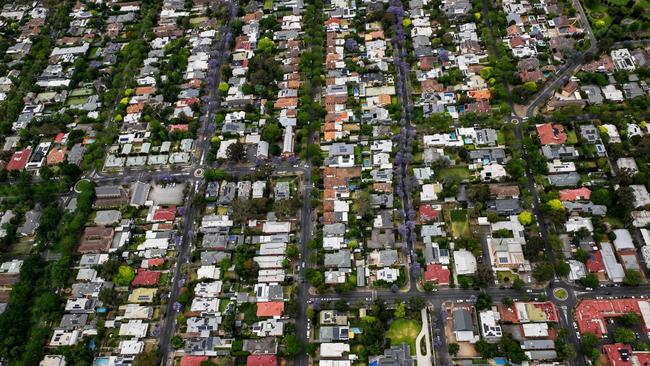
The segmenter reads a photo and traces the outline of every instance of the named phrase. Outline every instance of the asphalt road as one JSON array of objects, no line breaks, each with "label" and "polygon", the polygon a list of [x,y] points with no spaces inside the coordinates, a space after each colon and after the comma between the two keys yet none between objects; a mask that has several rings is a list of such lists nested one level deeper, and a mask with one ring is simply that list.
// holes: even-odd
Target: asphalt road
[{"label": "asphalt road", "polygon": [[186,282],[185,274],[181,272],[183,264],[188,263],[194,236],[193,227],[197,209],[193,205],[195,194],[201,194],[200,189],[201,179],[196,177],[192,174],[195,168],[204,168],[205,155],[209,148],[211,135],[209,128],[213,121],[216,109],[220,106],[218,87],[221,75],[220,68],[229,55],[228,48],[229,43],[231,19],[236,15],[238,5],[234,2],[225,2],[230,5],[230,11],[218,35],[218,39],[211,54],[217,62],[212,62],[209,77],[214,78],[209,81],[211,85],[208,90],[207,101],[208,108],[203,110],[204,114],[200,119],[201,123],[200,132],[198,137],[197,150],[199,157],[199,161],[193,160],[193,164],[189,167],[189,171],[182,173],[184,177],[189,178],[191,186],[185,201],[183,220],[183,239],[179,249],[174,269],[171,288],[167,302],[166,314],[161,331],[159,342],[163,366],[170,362],[171,341],[176,329],[176,312],[173,304],[177,302],[180,289]]},{"label": "asphalt road", "polygon": [[574,6],[578,12],[582,26],[590,41],[590,47],[586,52],[579,53],[560,68],[553,81],[546,84],[543,88],[527,105],[526,116],[529,117],[533,116],[537,107],[538,107],[554,94],[557,89],[565,84],[573,74],[575,74],[585,61],[585,55],[588,53],[593,53],[597,51],[597,41],[580,0],[572,0]]}]

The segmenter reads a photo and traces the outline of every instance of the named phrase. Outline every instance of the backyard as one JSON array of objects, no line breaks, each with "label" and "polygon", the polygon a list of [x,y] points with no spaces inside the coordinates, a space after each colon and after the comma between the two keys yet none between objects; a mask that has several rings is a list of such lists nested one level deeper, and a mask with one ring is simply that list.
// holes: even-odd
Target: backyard
[{"label": "backyard", "polygon": [[467,237],[471,236],[469,223],[467,214],[467,210],[451,210],[450,214],[452,235],[456,238]]},{"label": "backyard", "polygon": [[468,168],[464,166],[457,167],[451,167],[443,169],[437,172],[439,182],[442,181],[447,177],[455,176],[463,180],[470,178],[471,174]]},{"label": "backyard", "polygon": [[391,344],[396,345],[403,342],[409,344],[412,354],[416,354],[415,341],[417,336],[420,332],[421,328],[421,324],[419,321],[407,319],[396,319],[391,325],[385,336],[391,339]]}]

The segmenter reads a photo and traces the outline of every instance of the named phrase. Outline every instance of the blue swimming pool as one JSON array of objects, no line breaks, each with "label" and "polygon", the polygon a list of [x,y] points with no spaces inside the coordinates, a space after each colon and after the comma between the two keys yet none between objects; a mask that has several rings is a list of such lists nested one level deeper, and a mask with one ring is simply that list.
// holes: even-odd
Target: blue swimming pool
[{"label": "blue swimming pool", "polygon": [[505,358],[494,358],[494,360],[495,364],[500,365],[505,365],[507,362]]}]

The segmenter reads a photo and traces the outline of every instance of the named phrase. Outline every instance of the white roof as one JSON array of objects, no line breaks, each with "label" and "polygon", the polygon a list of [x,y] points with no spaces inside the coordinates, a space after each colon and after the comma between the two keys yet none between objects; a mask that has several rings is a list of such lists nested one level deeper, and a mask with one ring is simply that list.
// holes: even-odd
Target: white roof
[{"label": "white roof", "polygon": [[453,256],[454,258],[456,274],[459,275],[474,274],[477,268],[477,264],[476,259],[472,253],[464,249],[454,251]]},{"label": "white roof", "polygon": [[266,233],[287,233],[291,231],[291,223],[289,222],[268,221],[264,223],[263,228],[263,232]]},{"label": "white roof", "polygon": [[143,323],[142,319],[137,320],[129,320],[129,323],[124,323],[120,325],[119,335],[122,336],[133,337],[138,339],[146,337],[147,332],[148,328],[148,323]]},{"label": "white roof", "polygon": [[635,249],[631,234],[627,229],[617,229],[613,231],[617,239],[614,239],[614,245],[617,251],[629,249]]},{"label": "white roof", "polygon": [[124,340],[126,341],[121,341],[119,346],[120,348],[120,354],[125,355],[136,355],[140,353],[144,350],[144,342],[136,340]]},{"label": "white roof", "polygon": [[213,265],[209,266],[201,266],[197,271],[197,275],[198,279],[204,279],[202,278],[211,279],[219,279],[220,275],[220,273],[219,268]]},{"label": "white roof", "polygon": [[346,343],[321,343],[320,348],[320,355],[322,358],[325,357],[339,358],[343,356],[344,353],[350,351],[350,345]]},{"label": "white roof", "polygon": [[544,337],[548,336],[548,323],[527,323],[522,325],[522,327],[525,337]]}]

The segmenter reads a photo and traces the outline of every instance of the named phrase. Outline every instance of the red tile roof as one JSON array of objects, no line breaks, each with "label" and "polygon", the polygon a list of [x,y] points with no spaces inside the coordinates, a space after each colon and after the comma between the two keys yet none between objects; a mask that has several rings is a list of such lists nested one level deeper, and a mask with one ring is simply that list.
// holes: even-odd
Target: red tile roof
[{"label": "red tile roof", "polygon": [[559,192],[560,200],[564,201],[589,200],[591,195],[591,190],[585,187],[582,187],[577,189],[564,189]]},{"label": "red tile roof", "polygon": [[277,364],[277,357],[274,355],[249,355],[247,358],[247,366],[276,366]]},{"label": "red tile roof", "polygon": [[648,302],[648,300],[630,299],[607,299],[599,300],[585,299],[576,306],[575,311],[574,318],[581,333],[592,333],[600,337],[607,332],[606,321],[607,318],[613,318],[624,315],[631,312],[642,315],[639,302]]},{"label": "red tile roof", "polygon": [[144,260],[141,265],[142,268],[150,268],[162,266],[165,262],[166,261],[162,258],[153,258],[145,260]]},{"label": "red tile roof", "polygon": [[169,125],[168,127],[168,131],[171,132],[176,131],[176,130],[184,132],[188,131],[189,125],[187,124],[175,124],[173,125]]},{"label": "red tile roof", "polygon": [[435,210],[431,205],[425,204],[426,205],[421,205],[419,208],[419,212],[420,222],[422,222],[437,221],[440,215],[440,211],[439,210]]},{"label": "red tile roof", "polygon": [[632,354],[632,346],[621,343],[616,343],[614,344],[607,344],[603,346],[603,350],[606,355],[610,366],[623,366],[632,365],[630,358]]},{"label": "red tile roof", "polygon": [[6,166],[6,170],[10,171],[17,170],[23,170],[26,165],[31,154],[32,151],[30,147],[20,151],[16,151],[13,155],[11,159]]},{"label": "red tile roof", "polygon": [[567,136],[562,125],[560,124],[555,124],[547,123],[543,124],[537,125],[537,131],[541,144],[546,145],[564,144],[567,140]]},{"label": "red tile roof", "polygon": [[257,303],[257,311],[256,315],[259,317],[269,317],[282,316],[284,309],[284,302],[279,301],[273,302]]},{"label": "red tile roof", "polygon": [[160,277],[160,272],[154,271],[150,271],[145,269],[139,268],[135,277],[132,282],[132,285],[137,287],[140,286],[153,286],[157,285]]},{"label": "red tile roof", "polygon": [[440,285],[449,285],[450,271],[446,267],[439,264],[428,264],[426,270],[424,273],[424,277],[425,281],[431,281],[436,283]]},{"label": "red tile roof", "polygon": [[592,253],[587,261],[586,265],[590,273],[604,272],[605,271],[605,267],[603,259],[602,254],[600,251],[596,251]]},{"label": "red tile roof", "polygon": [[61,132],[55,136],[54,141],[56,143],[61,143],[63,140],[65,136],[65,133]]},{"label": "red tile roof", "polygon": [[153,218],[154,221],[172,221],[175,219],[176,211],[176,206],[174,205],[170,205],[172,206],[158,208],[155,212]]},{"label": "red tile roof", "polygon": [[205,356],[192,356],[186,355],[182,357],[180,362],[180,366],[200,366],[201,362],[203,361],[207,361],[209,357]]}]

